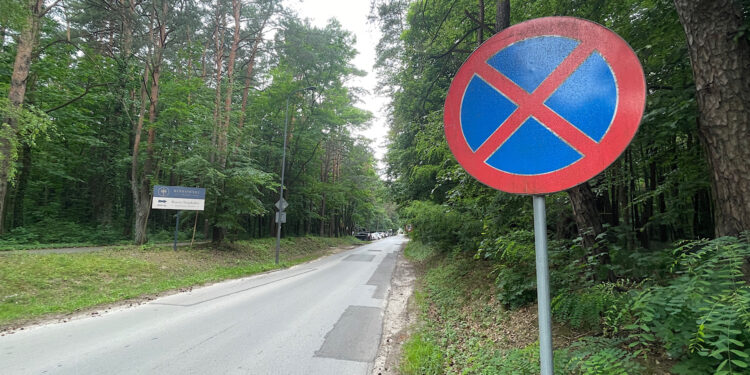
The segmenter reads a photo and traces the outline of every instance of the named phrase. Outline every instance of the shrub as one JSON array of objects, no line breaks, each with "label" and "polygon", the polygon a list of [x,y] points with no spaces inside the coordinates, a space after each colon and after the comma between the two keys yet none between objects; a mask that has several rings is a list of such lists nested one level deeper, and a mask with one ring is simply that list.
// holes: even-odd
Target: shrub
[{"label": "shrub", "polygon": [[580,289],[574,292],[568,291],[561,292],[553,298],[551,306],[553,316],[557,319],[565,322],[574,328],[599,331],[604,331],[608,334],[616,334],[620,329],[621,324],[625,321],[627,313],[625,306],[627,302],[627,295],[618,292],[617,290],[624,290],[627,286],[627,281],[619,281],[615,283],[604,283]]},{"label": "shrub", "polygon": [[670,356],[680,359],[684,362],[673,369],[676,373],[689,374],[699,369],[720,374],[749,373],[748,365],[750,354],[750,287],[743,278],[743,270],[750,255],[750,244],[746,238],[723,237],[711,241],[705,240],[690,242],[678,247],[674,252],[675,258],[671,271],[675,276],[667,285],[650,287],[637,294],[631,303],[635,319],[634,323],[626,327],[631,331],[632,347],[637,347],[644,356],[656,341],[662,344]]},{"label": "shrub", "polygon": [[635,375],[643,373],[643,368],[636,360],[635,355],[621,348],[622,339],[611,339],[600,337],[586,337],[577,341],[565,350],[556,353],[556,367],[562,370],[562,373],[593,375]]},{"label": "shrub", "polygon": [[480,259],[493,260],[496,264],[494,271],[496,276],[495,282],[499,289],[498,298],[507,307],[516,308],[534,301],[536,296],[535,255],[534,234],[528,231],[520,230],[483,240],[475,257]]},{"label": "shrub", "polygon": [[476,241],[481,232],[481,222],[474,217],[460,212],[453,208],[446,205],[441,205],[427,201],[414,201],[401,210],[400,214],[404,222],[412,225],[413,231],[409,234],[413,239],[421,241],[427,244],[433,244],[436,248],[447,251],[456,248],[474,251],[476,247]]}]

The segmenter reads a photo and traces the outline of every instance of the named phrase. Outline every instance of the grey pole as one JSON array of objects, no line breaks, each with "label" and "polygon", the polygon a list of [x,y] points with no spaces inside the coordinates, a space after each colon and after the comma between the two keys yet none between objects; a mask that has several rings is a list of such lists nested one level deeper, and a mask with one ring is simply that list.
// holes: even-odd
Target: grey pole
[{"label": "grey pole", "polygon": [[[280,201],[283,197],[284,182],[285,170],[285,153],[287,145],[287,137],[288,121],[289,115],[288,113],[290,92],[286,99],[285,122],[284,129],[283,142],[282,157],[281,174],[280,197]],[[278,215],[276,215],[277,219],[277,232],[276,237],[275,260],[275,264],[278,265],[279,263],[280,242],[281,228],[281,213],[284,210],[280,210]]]},{"label": "grey pole", "polygon": [[178,210],[177,212],[176,219],[176,224],[175,228],[174,239],[173,250],[176,251],[177,249],[178,234],[179,224],[180,217],[181,211]]},{"label": "grey pole", "polygon": [[550,295],[548,261],[547,238],[545,196],[540,196],[534,195],[533,200],[534,223],[536,260],[537,291],[538,299],[538,316],[541,375],[553,375],[554,371],[553,364],[553,355],[551,326]]},{"label": "grey pole", "polygon": [[[315,90],[316,86],[312,86],[296,90],[288,94],[286,98],[285,120],[283,140],[281,175],[281,182],[279,194],[280,198],[279,197],[280,202],[283,198],[285,170],[285,157],[287,145],[287,133],[289,117],[288,111],[289,107],[289,99],[291,95],[297,92],[307,90]],[[280,241],[281,229],[281,217],[284,210],[280,209],[277,218],[277,232],[276,237],[275,260],[275,265],[279,264]]]}]

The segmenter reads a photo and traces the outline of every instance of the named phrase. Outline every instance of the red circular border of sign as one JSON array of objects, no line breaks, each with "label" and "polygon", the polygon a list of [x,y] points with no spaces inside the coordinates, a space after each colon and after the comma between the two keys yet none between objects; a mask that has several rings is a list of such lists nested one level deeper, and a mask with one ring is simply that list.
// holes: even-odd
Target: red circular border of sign
[{"label": "red circular border of sign", "polygon": [[[580,184],[594,177],[613,163],[627,147],[638,129],[645,106],[645,77],[639,60],[629,45],[616,33],[594,22],[572,17],[548,17],[530,20],[513,26],[493,36],[472,53],[458,71],[452,82],[446,98],[444,114],[445,134],[452,153],[467,172],[486,185],[505,192],[520,194],[545,194],[565,190]],[[609,64],[614,74],[618,92],[618,100],[613,120],[606,134],[599,142],[600,151],[594,155],[586,155],[575,163],[556,171],[538,175],[517,175],[501,171],[486,164],[484,160],[477,160],[466,142],[461,128],[460,117],[461,104],[464,93],[475,71],[475,64],[484,64],[494,54],[513,43],[537,36],[563,36],[581,41],[593,39],[597,50]]]}]

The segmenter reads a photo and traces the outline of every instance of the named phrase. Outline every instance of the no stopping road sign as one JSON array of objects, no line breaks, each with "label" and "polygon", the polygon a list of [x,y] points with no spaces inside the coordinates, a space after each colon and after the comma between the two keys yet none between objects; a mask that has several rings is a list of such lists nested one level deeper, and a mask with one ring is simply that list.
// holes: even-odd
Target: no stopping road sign
[{"label": "no stopping road sign", "polygon": [[626,148],[638,129],[645,105],[645,78],[638,58],[626,42],[611,30],[590,21],[567,17],[547,17],[528,21],[509,28],[489,39],[470,56],[457,73],[447,95],[444,115],[446,139],[458,162],[472,175],[485,184],[502,191],[523,194],[542,194],[564,190],[587,181],[610,165]]}]

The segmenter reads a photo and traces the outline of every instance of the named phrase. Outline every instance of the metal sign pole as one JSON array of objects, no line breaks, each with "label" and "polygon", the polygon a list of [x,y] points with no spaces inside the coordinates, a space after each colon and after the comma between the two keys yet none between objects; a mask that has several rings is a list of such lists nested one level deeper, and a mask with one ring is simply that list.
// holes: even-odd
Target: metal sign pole
[{"label": "metal sign pole", "polygon": [[177,249],[178,233],[179,227],[179,223],[181,211],[178,210],[177,212],[176,219],[176,223],[174,235],[174,239],[173,250],[176,251]]},{"label": "metal sign pole", "polygon": [[553,356],[551,324],[550,295],[548,261],[547,238],[545,196],[536,194],[533,198],[534,226],[535,238],[538,311],[539,336],[541,375],[553,375],[554,371],[553,364]]}]

